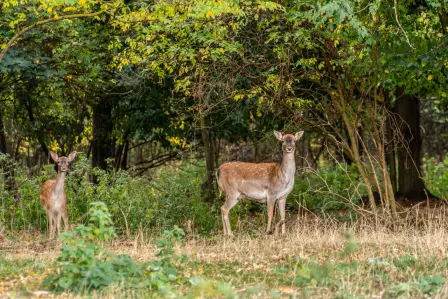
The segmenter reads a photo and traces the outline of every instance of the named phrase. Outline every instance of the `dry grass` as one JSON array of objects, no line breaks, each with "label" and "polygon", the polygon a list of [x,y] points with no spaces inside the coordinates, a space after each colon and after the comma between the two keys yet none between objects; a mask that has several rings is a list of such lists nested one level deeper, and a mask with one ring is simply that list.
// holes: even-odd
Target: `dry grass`
[{"label": "dry grass", "polygon": [[[202,275],[214,281],[230,281],[239,295],[249,287],[259,284],[264,288],[256,297],[268,297],[276,295],[297,297],[307,295],[303,291],[311,290],[312,297],[333,297],[336,293],[343,297],[341,290],[350,294],[375,298],[389,297],[395,293],[387,292],[402,284],[416,285],[423,274],[448,276],[448,224],[444,212],[439,210],[439,215],[422,224],[413,216],[403,217],[398,224],[393,225],[382,220],[380,225],[373,225],[372,221],[362,220],[349,225],[313,217],[299,220],[291,227],[285,236],[263,235],[254,236],[242,234],[234,238],[226,238],[219,235],[210,237],[190,236],[185,243],[176,248],[177,253],[186,253],[191,261],[181,266],[184,276]],[[22,233],[6,239],[0,246],[0,262],[10,261],[17,264],[27,261],[22,268],[10,276],[0,275],[0,298],[18,295],[41,296],[47,297],[48,293],[41,293],[40,283],[59,253],[56,242],[46,242],[44,236],[37,234]],[[349,263],[358,263],[359,267],[350,275],[338,273],[333,275],[338,281],[338,287],[317,284],[313,282],[309,285],[297,285],[296,279],[301,267],[312,265],[331,265],[335,267]],[[109,246],[113,252],[128,254],[137,261],[144,262],[155,259],[156,250],[153,237],[141,233],[133,238],[117,241]],[[342,255],[347,243],[344,233],[352,230],[357,248],[352,254]],[[404,256],[410,256],[416,259],[416,264],[401,268],[393,263]],[[416,291],[414,286],[413,291],[404,292],[404,297],[437,296],[434,294],[425,295]],[[106,297],[117,297],[118,291],[110,288],[97,294]],[[373,259],[388,262],[383,265],[375,265],[368,262]],[[34,266],[43,262],[45,266],[36,270]],[[440,292],[447,293],[447,287],[443,286]],[[63,294],[62,297],[74,297],[74,294]],[[279,293],[268,293],[275,289]]]}]

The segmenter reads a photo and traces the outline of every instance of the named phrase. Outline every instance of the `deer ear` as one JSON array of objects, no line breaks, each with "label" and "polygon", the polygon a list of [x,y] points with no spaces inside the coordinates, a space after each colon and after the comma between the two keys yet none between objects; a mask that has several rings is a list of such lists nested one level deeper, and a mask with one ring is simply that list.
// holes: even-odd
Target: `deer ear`
[{"label": "deer ear", "polygon": [[51,151],[50,150],[50,155],[54,162],[58,162],[58,155],[55,153]]},{"label": "deer ear", "polygon": [[299,131],[301,132],[297,132],[295,135],[295,141],[298,141],[302,136],[304,132],[305,131]]},{"label": "deer ear", "polygon": [[69,154],[68,158],[69,162],[73,161],[75,158],[77,153],[78,152],[74,151],[73,152]]},{"label": "deer ear", "polygon": [[276,138],[280,141],[282,141],[282,137],[283,137],[281,132],[275,131],[274,129],[274,134]]}]

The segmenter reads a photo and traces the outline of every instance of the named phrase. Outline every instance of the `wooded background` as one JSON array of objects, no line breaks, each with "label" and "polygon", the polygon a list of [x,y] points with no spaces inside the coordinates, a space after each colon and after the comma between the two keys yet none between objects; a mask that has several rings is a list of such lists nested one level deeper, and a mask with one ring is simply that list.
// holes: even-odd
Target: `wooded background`
[{"label": "wooded background", "polygon": [[28,176],[36,175],[49,160],[49,149],[65,156],[75,150],[84,154],[94,168],[113,171],[128,170],[135,175],[149,175],[151,170],[171,161],[204,159],[206,170],[203,178],[204,202],[215,202],[214,170],[226,159],[256,162],[277,160],[273,129],[290,133],[303,129],[305,133],[297,149],[297,163],[300,174],[305,169],[317,169],[325,164],[353,166],[365,189],[368,202],[374,211],[378,206],[395,213],[395,199],[415,201],[445,197],[442,192],[428,190],[422,171],[422,159],[432,158],[436,164],[444,160],[448,146],[448,95],[447,91],[448,43],[448,5],[446,0],[366,1],[359,0],[289,1],[235,0],[230,1],[188,0],[142,1],[121,1],[59,0],[43,1],[1,0],[0,5],[0,147],[4,186],[13,207],[20,203],[18,168],[26,167]]}]

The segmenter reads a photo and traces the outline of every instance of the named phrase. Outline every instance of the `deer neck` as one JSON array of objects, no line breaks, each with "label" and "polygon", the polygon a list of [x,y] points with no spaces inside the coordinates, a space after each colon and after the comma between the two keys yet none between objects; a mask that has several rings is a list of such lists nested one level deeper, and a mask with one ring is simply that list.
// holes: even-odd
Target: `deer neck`
[{"label": "deer neck", "polygon": [[294,152],[290,153],[285,153],[283,154],[283,158],[281,164],[281,171],[285,177],[293,177],[295,173],[296,168],[295,163],[295,159]]},{"label": "deer neck", "polygon": [[64,186],[66,173],[64,172],[58,172],[58,174],[56,178],[56,182],[53,190],[53,194],[56,195],[57,198],[59,198],[62,193],[63,195],[64,190]]}]

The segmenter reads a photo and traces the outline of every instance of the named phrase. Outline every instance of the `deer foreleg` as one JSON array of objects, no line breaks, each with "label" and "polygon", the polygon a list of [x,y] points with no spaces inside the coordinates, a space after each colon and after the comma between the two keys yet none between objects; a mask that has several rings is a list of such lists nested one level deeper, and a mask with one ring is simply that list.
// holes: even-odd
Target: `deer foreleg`
[{"label": "deer foreleg", "polygon": [[55,214],[55,220],[56,224],[57,234],[58,235],[60,234],[61,226],[61,221],[62,215],[60,211],[56,216]]},{"label": "deer foreleg", "polygon": [[62,215],[64,222],[64,231],[67,231],[69,229],[68,216],[66,208],[62,213]]},{"label": "deer foreleg", "polygon": [[50,239],[54,239],[56,227],[56,215],[50,211],[49,213],[50,215],[49,219],[50,225]]},{"label": "deer foreleg", "polygon": [[282,198],[281,198],[278,203],[279,209],[282,225],[282,234],[286,233],[285,232],[285,226],[286,228],[285,221],[285,211],[286,201],[286,197]]},{"label": "deer foreleg", "polygon": [[269,234],[271,233],[271,226],[273,217],[275,202],[276,201],[268,197],[267,201],[268,215],[268,223],[266,233]]}]

